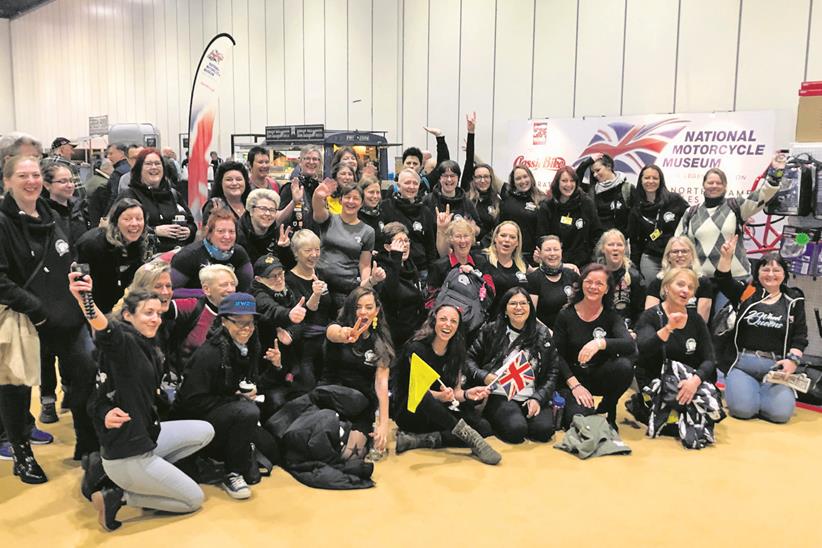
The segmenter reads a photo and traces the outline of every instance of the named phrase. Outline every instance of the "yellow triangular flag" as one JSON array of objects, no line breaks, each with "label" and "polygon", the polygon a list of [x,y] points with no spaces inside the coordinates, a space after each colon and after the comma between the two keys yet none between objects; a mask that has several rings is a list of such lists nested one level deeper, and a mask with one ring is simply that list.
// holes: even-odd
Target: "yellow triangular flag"
[{"label": "yellow triangular flag", "polygon": [[426,393],[434,382],[441,376],[415,353],[412,353],[410,364],[410,370],[407,408],[410,412],[415,413],[416,409]]}]

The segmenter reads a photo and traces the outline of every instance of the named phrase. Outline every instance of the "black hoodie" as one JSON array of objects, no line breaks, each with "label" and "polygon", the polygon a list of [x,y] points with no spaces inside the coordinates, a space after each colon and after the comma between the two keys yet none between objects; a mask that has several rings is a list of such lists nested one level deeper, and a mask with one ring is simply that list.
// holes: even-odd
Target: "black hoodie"
[{"label": "black hoodie", "polygon": [[[314,191],[320,183],[316,178],[300,175],[299,179],[304,191],[303,199],[301,205],[301,213],[298,213],[295,209],[290,218],[284,221],[285,225],[293,227],[294,232],[303,228],[312,228],[313,223],[311,209],[311,205]],[[280,197],[280,210],[284,209],[293,200],[290,181],[281,186]]]},{"label": "black hoodie", "polygon": [[[82,312],[68,289],[68,275],[73,259],[68,238],[62,226],[56,222],[56,216],[43,198],[37,199],[36,208],[40,218],[33,218],[21,212],[12,194],[7,194],[0,204],[0,303],[19,313],[26,314],[34,325],[46,321],[38,330],[43,334],[57,329],[66,330],[76,329],[84,324]],[[26,289],[22,288],[33,273],[44,253],[45,259],[42,266]]]},{"label": "black hoodie", "polygon": [[658,191],[655,202],[649,202],[641,198],[639,193],[629,214],[626,237],[631,241],[631,259],[634,264],[639,265],[643,253],[655,258],[661,260],[667,243],[674,234],[681,219],[688,207],[688,203],[680,195],[668,192],[662,194]]},{"label": "black hoodie", "polygon": [[277,253],[276,248],[279,235],[276,223],[272,223],[270,227],[262,235],[258,235],[254,229],[250,218],[250,214],[247,210],[238,221],[238,228],[236,238],[236,244],[244,248],[248,254],[252,266],[258,258],[269,253]]},{"label": "black hoodie", "polygon": [[516,223],[520,229],[522,236],[522,256],[527,264],[533,264],[533,252],[537,244],[537,221],[539,204],[534,201],[530,192],[520,192],[506,185],[503,189],[499,215],[499,222],[512,221]]},{"label": "black hoodie", "polygon": [[376,261],[386,272],[386,280],[377,286],[391,333],[395,348],[400,348],[413,334],[421,325],[425,318],[424,301],[425,292],[420,280],[418,271],[411,260],[402,263],[402,253],[398,251],[386,251],[377,255]]},{"label": "black hoodie", "polygon": [[418,197],[414,202],[410,202],[396,193],[383,201],[380,208],[380,219],[385,225],[391,222],[399,222],[405,226],[408,231],[411,244],[411,260],[420,271],[428,270],[430,264],[438,258],[436,246],[436,227],[433,209],[429,209]]},{"label": "black hoodie", "polygon": [[132,179],[128,189],[117,198],[129,197],[138,200],[143,206],[146,217],[146,225],[153,228],[162,225],[173,224],[175,216],[183,214],[190,232],[189,237],[184,240],[180,240],[158,236],[158,252],[168,251],[178,246],[182,247],[195,240],[197,228],[190,210],[179,194],[172,190],[168,181],[164,179],[157,188],[151,188],[139,181]]},{"label": "black hoodie", "polygon": [[538,236],[549,235],[555,235],[559,237],[562,243],[563,251],[563,262],[572,263],[581,268],[591,262],[594,247],[603,231],[600,225],[596,210],[592,200],[577,189],[569,199],[563,203],[554,197],[541,203],[537,219],[537,232]]},{"label": "black hoodie", "polygon": [[438,185],[430,194],[426,196],[423,202],[429,209],[434,217],[437,209],[440,212],[445,212],[447,205],[455,220],[461,218],[469,219],[479,224],[480,219],[475,206],[468,198],[465,192],[459,187],[455,188],[455,193],[454,197],[448,197],[442,194],[441,188]]}]

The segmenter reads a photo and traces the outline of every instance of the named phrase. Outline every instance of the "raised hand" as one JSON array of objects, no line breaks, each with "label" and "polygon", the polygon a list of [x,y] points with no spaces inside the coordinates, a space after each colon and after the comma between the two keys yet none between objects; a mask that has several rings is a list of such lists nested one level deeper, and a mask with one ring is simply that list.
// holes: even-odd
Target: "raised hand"
[{"label": "raised hand", "polygon": [[296,203],[303,201],[304,195],[304,190],[299,178],[296,177],[291,179],[291,185],[292,201]]},{"label": "raised hand", "polygon": [[289,312],[289,319],[292,323],[296,324],[301,323],[304,319],[306,315],[305,301],[307,301],[303,295],[299,301]]},{"label": "raised hand", "polygon": [[378,266],[376,262],[372,260],[372,264],[370,280],[372,285],[375,285],[385,280],[387,276],[386,272],[382,267]]},{"label": "raised hand", "polygon": [[721,246],[720,253],[720,258],[730,260],[734,256],[738,240],[738,235],[735,234],[730,238]]},{"label": "raised hand", "polygon": [[290,244],[290,237],[292,233],[292,227],[281,224],[279,228],[279,236],[277,242],[277,247],[288,247]]},{"label": "raised hand", "polygon": [[673,329],[680,329],[684,328],[687,322],[687,314],[682,312],[672,312],[668,317],[668,325]]},{"label": "raised hand", "polygon": [[438,207],[435,207],[436,223],[437,228],[444,230],[448,227],[453,217],[450,211],[450,204],[446,204],[446,209],[442,212],[439,211]]},{"label": "raised hand", "polygon": [[441,129],[433,127],[427,126],[423,126],[423,129],[428,133],[434,136],[435,137],[439,137],[443,135],[443,133]]},{"label": "raised hand", "polygon": [[468,133],[475,133],[476,123],[476,112],[473,112],[466,114],[466,118],[467,130]]},{"label": "raised hand", "polygon": [[268,349],[265,354],[265,359],[271,362],[275,367],[280,368],[282,367],[281,357],[281,353],[278,346],[278,342],[275,338],[273,347]]}]

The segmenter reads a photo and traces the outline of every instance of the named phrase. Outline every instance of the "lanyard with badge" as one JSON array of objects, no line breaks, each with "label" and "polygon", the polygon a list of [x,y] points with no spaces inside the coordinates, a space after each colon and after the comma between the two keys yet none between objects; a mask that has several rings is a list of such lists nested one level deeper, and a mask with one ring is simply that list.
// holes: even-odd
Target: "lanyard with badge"
[{"label": "lanyard with badge", "polygon": [[[661,208],[657,210],[656,217],[654,221],[654,229],[648,236],[651,241],[655,241],[662,235],[662,231],[658,227],[661,212]],[[647,222],[650,219],[643,217]]]}]

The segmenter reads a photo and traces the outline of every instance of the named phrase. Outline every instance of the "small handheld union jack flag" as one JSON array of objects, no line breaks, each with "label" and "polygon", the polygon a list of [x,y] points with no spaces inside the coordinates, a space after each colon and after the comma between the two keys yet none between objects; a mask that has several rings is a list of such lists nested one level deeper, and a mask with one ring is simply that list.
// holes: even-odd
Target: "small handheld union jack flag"
[{"label": "small handheld union jack flag", "polygon": [[523,351],[519,351],[514,356],[509,358],[500,369],[496,372],[497,378],[495,383],[499,383],[500,387],[506,392],[509,401],[517,394],[535,381],[535,375],[532,367],[526,355]]}]

